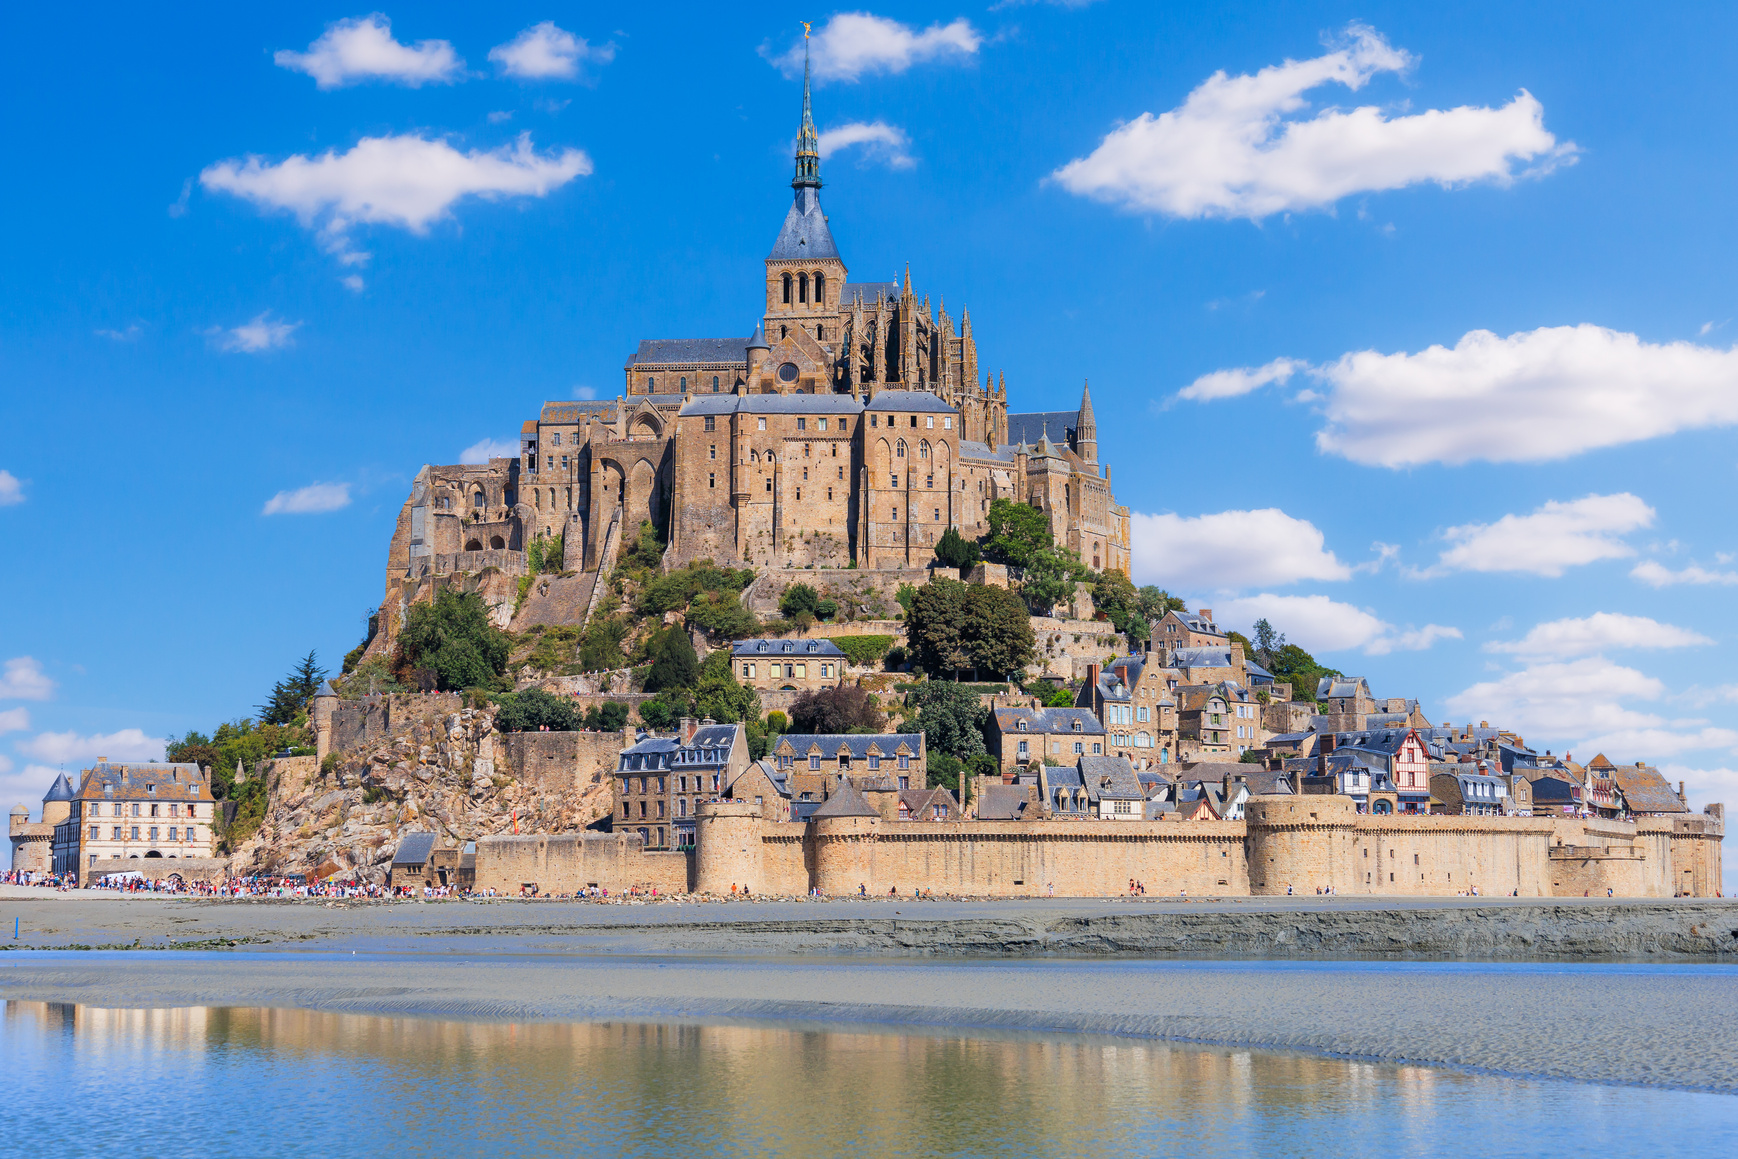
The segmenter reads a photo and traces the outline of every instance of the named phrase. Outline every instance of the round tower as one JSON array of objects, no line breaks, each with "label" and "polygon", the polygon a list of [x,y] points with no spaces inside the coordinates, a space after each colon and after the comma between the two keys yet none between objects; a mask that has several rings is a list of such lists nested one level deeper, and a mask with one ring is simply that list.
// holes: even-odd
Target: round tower
[{"label": "round tower", "polygon": [[1358,888],[1353,855],[1357,804],[1345,795],[1299,795],[1281,794],[1251,797],[1245,805],[1247,860],[1252,895],[1285,895],[1289,886],[1297,895],[1319,890],[1353,891]]},{"label": "round tower", "polygon": [[64,773],[57,778],[43,798],[42,811],[42,823],[52,826],[60,824],[69,818],[76,793],[71,782]]},{"label": "round tower", "polygon": [[339,698],[329,679],[323,682],[312,698],[311,720],[316,736],[316,760],[322,762],[332,749],[332,737],[335,713]]},{"label": "round tower", "polygon": [[745,886],[755,893],[764,892],[762,857],[762,823],[760,807],[749,802],[727,801],[701,802],[696,808],[696,857],[695,890],[700,893],[729,894],[733,884],[739,889]]},{"label": "round tower", "polygon": [[875,847],[881,820],[871,809],[866,815],[811,817],[810,830],[813,850],[815,885],[824,896],[855,896],[863,886],[872,897],[881,891],[875,876]]}]

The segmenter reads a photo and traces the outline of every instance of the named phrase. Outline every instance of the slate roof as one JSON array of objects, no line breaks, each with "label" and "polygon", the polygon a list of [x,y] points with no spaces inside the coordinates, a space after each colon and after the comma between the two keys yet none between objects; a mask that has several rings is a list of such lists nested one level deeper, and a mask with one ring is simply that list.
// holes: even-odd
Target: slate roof
[{"label": "slate roof", "polygon": [[947,413],[958,413],[956,409],[932,392],[918,390],[885,390],[878,393],[867,406],[866,410],[881,412],[889,411]]},{"label": "slate roof", "polygon": [[732,657],[778,657],[789,656],[793,658],[814,657],[845,658],[845,653],[831,640],[792,640],[752,638],[735,641],[732,647]]},{"label": "slate roof", "polygon": [[938,787],[927,790],[899,790],[899,799],[906,807],[912,820],[934,821],[933,807],[940,804],[944,809],[944,820],[958,820],[957,803],[949,789]]},{"label": "slate roof", "polygon": [[1358,695],[1361,688],[1363,695],[1370,695],[1367,683],[1361,678],[1351,678],[1324,676],[1318,681],[1317,700],[1330,697],[1337,698],[1346,698]]},{"label": "slate roof", "polygon": [[959,449],[961,457],[982,461],[993,461],[1011,464],[1013,460],[1012,451],[1005,445],[997,449],[992,449],[988,444],[969,440],[960,440]]},{"label": "slate roof", "polygon": [[75,799],[213,801],[209,783],[195,763],[132,762],[102,762],[85,771]]},{"label": "slate roof", "polygon": [[843,779],[832,796],[810,815],[816,819],[835,817],[879,817],[878,813],[848,779]]},{"label": "slate roof", "polygon": [[1145,795],[1130,763],[1126,757],[1082,755],[1077,761],[1090,799],[1129,800],[1143,800]]},{"label": "slate roof", "polygon": [[1526,778],[1531,785],[1533,802],[1537,805],[1549,805],[1554,806],[1575,804],[1577,799],[1573,791],[1575,787],[1568,782],[1556,777],[1542,776],[1537,778]]},{"label": "slate roof", "polygon": [[1249,794],[1253,796],[1262,795],[1291,795],[1293,791],[1289,776],[1282,771],[1269,770],[1257,765],[1246,766],[1248,771],[1244,773]]},{"label": "slate roof", "polygon": [[605,400],[546,402],[541,409],[539,422],[548,423],[578,423],[586,413],[599,414],[611,411],[620,403],[620,399]]},{"label": "slate roof", "polygon": [[680,412],[680,416],[736,414],[860,414],[864,409],[862,403],[851,394],[753,394],[740,396],[720,393],[698,395],[684,405]]},{"label": "slate roof", "polygon": [[839,254],[820,203],[818,190],[810,185],[797,188],[794,200],[768,257],[775,260],[839,260]]},{"label": "slate roof", "polygon": [[435,845],[435,834],[431,832],[414,832],[403,835],[393,858],[392,865],[395,868],[401,865],[419,866],[427,863]]},{"label": "slate roof", "polygon": [[624,368],[652,365],[746,365],[746,348],[753,339],[749,337],[665,339],[642,340]]},{"label": "slate roof", "polygon": [[76,799],[76,790],[65,774],[61,772],[42,799],[44,803],[52,802],[71,801]]},{"label": "slate roof", "polygon": [[1217,628],[1216,623],[1197,613],[1184,611],[1176,613],[1177,617],[1194,632],[1224,636],[1226,633]]},{"label": "slate roof", "polygon": [[1263,681],[1270,683],[1274,682],[1275,678],[1272,673],[1253,661],[1246,658],[1245,667],[1247,674],[1252,682]]},{"label": "slate roof", "polygon": [[728,763],[729,755],[741,725],[733,723],[697,727],[693,740],[685,745],[676,737],[645,736],[634,745],[621,751],[616,772],[638,772],[681,767],[719,767]]},{"label": "slate roof", "polygon": [[978,803],[978,818],[983,821],[1020,820],[1028,803],[1028,792],[1024,785],[991,784],[985,787]]},{"label": "slate roof", "polygon": [[918,755],[922,739],[922,733],[900,734],[814,734],[786,733],[781,736],[773,749],[776,754],[788,741],[795,755],[802,756],[817,748],[823,757],[834,758],[842,748],[854,759],[867,759],[873,746],[877,755],[885,757],[897,755],[900,745],[904,744],[912,756]]},{"label": "slate roof", "polygon": [[1071,734],[1075,732],[1073,725],[1077,719],[1081,725],[1079,735],[1102,735],[1106,730],[1090,710],[1078,708],[1051,708],[1041,709],[1019,708],[996,708],[992,710],[995,726],[1004,733],[1019,733],[1018,722],[1023,719],[1028,723],[1025,732]]},{"label": "slate roof", "polygon": [[1641,814],[1674,813],[1688,813],[1688,808],[1661,774],[1653,768],[1633,767],[1610,767],[1608,774],[1622,793],[1626,805],[1630,812]]},{"label": "slate roof", "polygon": [[1059,411],[1055,412],[1032,412],[1007,415],[1007,440],[1010,445],[1024,445],[1035,444],[1047,435],[1053,440],[1067,443],[1072,439],[1078,419],[1078,411]]},{"label": "slate roof", "polygon": [[882,299],[897,301],[900,295],[898,282],[853,282],[847,281],[841,286],[840,306],[849,306],[860,295],[865,306],[872,306]]},{"label": "slate roof", "polygon": [[1171,664],[1177,668],[1233,668],[1231,651],[1227,648],[1191,647],[1173,650]]}]

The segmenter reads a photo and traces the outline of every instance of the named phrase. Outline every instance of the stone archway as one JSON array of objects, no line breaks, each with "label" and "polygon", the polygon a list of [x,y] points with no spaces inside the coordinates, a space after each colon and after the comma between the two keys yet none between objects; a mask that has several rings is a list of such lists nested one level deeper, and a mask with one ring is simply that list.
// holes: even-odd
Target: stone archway
[{"label": "stone archway", "polygon": [[657,528],[662,505],[654,502],[657,479],[657,469],[644,457],[635,461],[629,471],[627,482],[627,494],[624,501],[626,524],[624,530],[637,529],[641,522],[649,521]]},{"label": "stone archway", "polygon": [[155,858],[161,859],[163,856],[161,852],[157,850],[150,850],[144,855],[146,859]]},{"label": "stone archway", "polygon": [[505,541],[502,536],[497,535],[492,537],[490,541],[490,549],[504,549],[506,545]]},{"label": "stone archway", "polygon": [[482,551],[482,545],[479,539],[473,538],[466,542],[464,550],[468,552],[477,551]]}]

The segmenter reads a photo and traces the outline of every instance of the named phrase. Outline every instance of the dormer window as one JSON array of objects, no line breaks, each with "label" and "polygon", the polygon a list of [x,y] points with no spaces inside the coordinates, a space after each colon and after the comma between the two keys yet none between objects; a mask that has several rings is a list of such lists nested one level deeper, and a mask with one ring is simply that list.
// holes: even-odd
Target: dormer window
[{"label": "dormer window", "polygon": [[1082,722],[1077,718],[1072,721],[1072,730],[1079,733],[1082,729]]},{"label": "dormer window", "polygon": [[1028,722],[1023,719],[1017,722],[1017,731],[1028,731]]}]

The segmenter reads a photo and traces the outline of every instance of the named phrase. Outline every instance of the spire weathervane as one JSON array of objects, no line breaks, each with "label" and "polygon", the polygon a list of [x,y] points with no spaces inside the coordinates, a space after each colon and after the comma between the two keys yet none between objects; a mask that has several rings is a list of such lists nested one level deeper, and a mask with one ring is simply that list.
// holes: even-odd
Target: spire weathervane
[{"label": "spire weathervane", "polygon": [[818,189],[822,184],[819,174],[818,134],[813,123],[811,111],[810,78],[810,22],[804,21],[805,61],[802,120],[796,154],[796,168],[792,186],[799,190],[806,187]]}]

